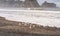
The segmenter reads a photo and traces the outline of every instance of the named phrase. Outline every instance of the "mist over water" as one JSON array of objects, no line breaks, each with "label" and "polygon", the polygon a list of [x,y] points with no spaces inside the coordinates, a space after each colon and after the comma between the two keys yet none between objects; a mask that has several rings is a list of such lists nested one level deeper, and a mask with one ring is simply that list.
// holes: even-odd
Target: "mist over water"
[{"label": "mist over water", "polygon": [[47,11],[35,10],[27,10],[29,11],[25,10],[21,11],[23,10],[10,10],[6,11],[7,9],[2,10],[4,11],[0,11],[0,16],[6,17],[6,19],[16,21],[26,22],[27,24],[27,22],[32,23],[34,23],[40,25],[46,26],[50,26],[55,27],[53,26],[60,27],[60,11]]}]

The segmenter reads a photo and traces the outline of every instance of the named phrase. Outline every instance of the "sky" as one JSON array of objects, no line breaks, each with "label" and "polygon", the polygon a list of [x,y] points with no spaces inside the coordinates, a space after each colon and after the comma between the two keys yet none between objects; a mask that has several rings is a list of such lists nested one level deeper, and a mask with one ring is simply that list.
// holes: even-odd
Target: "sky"
[{"label": "sky", "polygon": [[50,3],[54,3],[58,6],[56,7],[60,7],[60,0],[37,0],[40,5],[45,1],[49,2]]}]

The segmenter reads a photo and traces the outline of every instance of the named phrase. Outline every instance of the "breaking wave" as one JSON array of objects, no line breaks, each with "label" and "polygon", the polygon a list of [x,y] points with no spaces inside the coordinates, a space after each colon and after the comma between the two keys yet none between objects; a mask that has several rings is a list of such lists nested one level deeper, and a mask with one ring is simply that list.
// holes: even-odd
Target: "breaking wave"
[{"label": "breaking wave", "polygon": [[0,16],[6,17],[6,19],[16,21],[26,22],[27,24],[27,22],[32,23],[33,23],[40,25],[47,26],[51,26],[54,27],[52,26],[60,27],[60,11],[44,11],[40,10],[42,11],[38,10],[18,10],[12,11],[14,10],[8,10],[10,11],[2,10],[4,11],[0,11]]}]

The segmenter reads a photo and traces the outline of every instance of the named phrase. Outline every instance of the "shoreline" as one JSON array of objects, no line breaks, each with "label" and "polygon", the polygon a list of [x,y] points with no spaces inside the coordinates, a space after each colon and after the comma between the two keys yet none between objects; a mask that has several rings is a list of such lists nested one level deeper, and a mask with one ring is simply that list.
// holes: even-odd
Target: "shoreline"
[{"label": "shoreline", "polygon": [[[37,35],[60,35],[60,28],[57,28],[57,27],[49,27],[49,26],[45,26],[45,27],[44,26],[38,25],[37,24],[33,24],[34,23],[16,22],[16,21],[10,21],[10,20],[6,20],[4,17],[0,17],[0,30],[2,33],[13,33],[13,32],[17,34],[21,34],[22,35],[22,34],[24,35],[25,34],[28,35],[29,34],[31,35],[33,34],[34,35],[34,34],[37,34]],[[2,22],[2,21],[4,21]],[[23,33],[24,33],[24,34]],[[27,33],[27,34],[26,34]]]}]

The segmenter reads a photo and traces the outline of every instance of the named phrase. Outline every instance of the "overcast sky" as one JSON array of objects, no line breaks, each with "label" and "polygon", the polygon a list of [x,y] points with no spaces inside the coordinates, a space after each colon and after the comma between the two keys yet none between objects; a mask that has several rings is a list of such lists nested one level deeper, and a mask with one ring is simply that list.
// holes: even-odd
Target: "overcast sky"
[{"label": "overcast sky", "polygon": [[60,0],[37,0],[40,5],[45,1],[49,2],[50,3],[56,3],[57,6],[60,7]]}]

